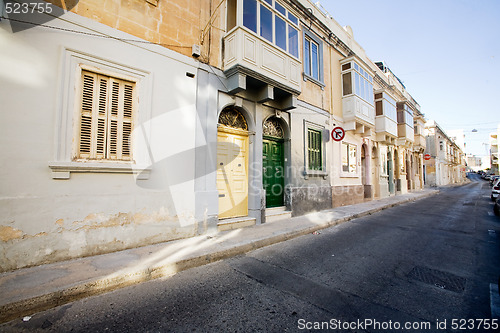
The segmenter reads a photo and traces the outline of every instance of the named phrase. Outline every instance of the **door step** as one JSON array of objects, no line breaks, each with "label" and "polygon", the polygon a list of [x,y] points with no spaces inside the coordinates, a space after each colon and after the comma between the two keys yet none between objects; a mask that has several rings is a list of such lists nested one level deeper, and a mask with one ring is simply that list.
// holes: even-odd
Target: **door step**
[{"label": "door step", "polygon": [[248,217],[249,216],[245,217],[241,217],[231,218],[219,220],[217,225],[218,229],[218,231],[225,231],[230,230],[252,226],[256,224],[256,218]]},{"label": "door step", "polygon": [[266,215],[266,223],[287,219],[291,218],[291,211],[286,211],[286,206],[282,206],[280,207],[266,208],[265,217]]}]

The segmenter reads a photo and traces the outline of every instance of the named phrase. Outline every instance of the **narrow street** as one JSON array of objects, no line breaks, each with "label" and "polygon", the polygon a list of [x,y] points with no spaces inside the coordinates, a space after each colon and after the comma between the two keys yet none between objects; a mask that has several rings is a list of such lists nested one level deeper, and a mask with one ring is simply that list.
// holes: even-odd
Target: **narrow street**
[{"label": "narrow street", "polygon": [[489,185],[473,173],[472,183],[459,187],[442,188],[440,194],[422,200],[392,208],[321,231],[251,252],[246,255],[185,271],[167,279],[153,281],[82,300],[34,315],[27,323],[19,319],[0,326],[1,332],[70,332],[281,332],[314,331],[320,328],[331,331],[350,332],[422,331],[435,332],[484,332],[491,321],[490,298],[490,283],[496,283],[500,274],[500,253],[499,248],[500,218],[493,216]]}]

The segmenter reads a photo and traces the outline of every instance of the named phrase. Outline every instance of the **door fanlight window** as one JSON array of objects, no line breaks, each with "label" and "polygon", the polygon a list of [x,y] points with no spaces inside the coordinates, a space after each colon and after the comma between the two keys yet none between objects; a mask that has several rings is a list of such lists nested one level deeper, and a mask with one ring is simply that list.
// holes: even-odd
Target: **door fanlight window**
[{"label": "door fanlight window", "polygon": [[244,116],[241,113],[238,109],[233,106],[224,109],[221,113],[219,117],[219,124],[232,128],[242,129],[244,130],[248,130],[248,126]]},{"label": "door fanlight window", "polygon": [[265,122],[263,126],[263,135],[268,136],[284,139],[284,132],[282,127],[279,121],[276,117],[272,117],[265,121]]}]

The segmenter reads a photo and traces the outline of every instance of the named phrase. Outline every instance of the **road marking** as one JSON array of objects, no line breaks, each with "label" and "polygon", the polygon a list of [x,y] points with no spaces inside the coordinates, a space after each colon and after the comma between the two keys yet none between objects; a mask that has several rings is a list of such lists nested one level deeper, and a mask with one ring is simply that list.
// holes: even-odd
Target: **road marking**
[{"label": "road marking", "polygon": [[488,212],[489,217],[490,216],[494,216],[494,213],[490,212]]}]

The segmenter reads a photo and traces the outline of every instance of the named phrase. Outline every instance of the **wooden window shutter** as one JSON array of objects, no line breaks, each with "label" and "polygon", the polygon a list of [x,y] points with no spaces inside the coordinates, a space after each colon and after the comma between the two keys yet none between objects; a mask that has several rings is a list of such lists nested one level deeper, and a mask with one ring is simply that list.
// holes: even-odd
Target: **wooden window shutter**
[{"label": "wooden window shutter", "polygon": [[129,83],[124,83],[124,103],[123,114],[122,149],[122,158],[127,159],[131,159],[131,138],[133,123],[133,112],[134,102],[133,85]]},{"label": "wooden window shutter", "polygon": [[89,72],[82,72],[82,93],[81,97],[80,120],[79,142],[78,153],[78,157],[83,158],[91,158],[92,146],[92,117],[94,110],[94,100],[95,88],[97,81],[97,75]]},{"label": "wooden window shutter", "polygon": [[322,141],[321,132],[313,129],[308,129],[308,150],[309,164],[308,168],[311,170],[323,170],[322,163]]},{"label": "wooden window shutter", "polygon": [[108,81],[106,77],[99,76],[98,103],[98,111],[96,115],[97,119],[96,138],[96,146],[94,158],[98,159],[104,159],[106,150],[106,126],[107,118],[108,92]]},{"label": "wooden window shutter", "polygon": [[111,79],[111,89],[110,108],[110,112],[108,126],[109,139],[108,150],[108,159],[119,159],[118,149],[119,123],[120,99],[120,82],[114,79]]},{"label": "wooden window shutter", "polygon": [[82,71],[82,86],[79,139],[77,158],[86,159],[132,160],[130,139],[133,128],[134,104],[134,93],[135,83],[114,78],[86,71]]}]

